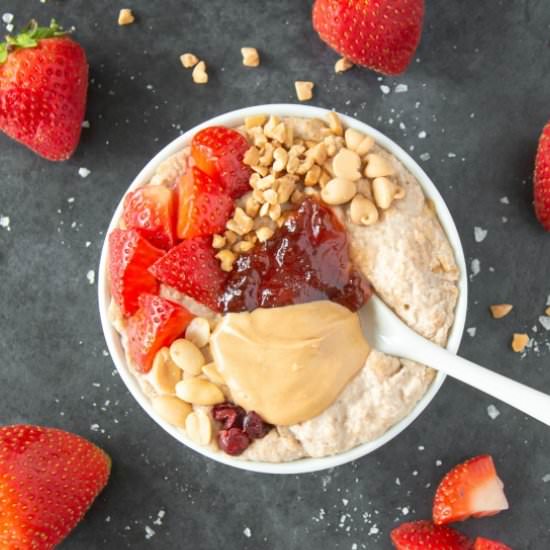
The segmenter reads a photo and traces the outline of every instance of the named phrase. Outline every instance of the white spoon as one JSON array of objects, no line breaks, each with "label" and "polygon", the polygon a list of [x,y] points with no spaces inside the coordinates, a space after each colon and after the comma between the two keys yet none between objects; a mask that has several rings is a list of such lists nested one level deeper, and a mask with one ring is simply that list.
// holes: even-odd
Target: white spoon
[{"label": "white spoon", "polygon": [[377,296],[373,295],[367,304],[359,312],[365,336],[372,347],[386,354],[404,358],[429,366],[501,400],[517,409],[550,426],[550,396],[455,355],[419,335],[411,329]]}]

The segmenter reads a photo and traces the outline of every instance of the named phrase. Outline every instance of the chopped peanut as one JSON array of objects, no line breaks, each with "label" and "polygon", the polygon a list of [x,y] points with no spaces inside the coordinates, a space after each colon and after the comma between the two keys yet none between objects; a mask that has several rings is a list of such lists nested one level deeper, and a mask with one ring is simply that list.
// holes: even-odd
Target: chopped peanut
[{"label": "chopped peanut", "polygon": [[226,272],[230,272],[236,259],[236,256],[231,250],[223,249],[215,256],[219,261],[220,259],[221,269]]},{"label": "chopped peanut", "polygon": [[194,68],[192,74],[193,81],[197,84],[204,84],[208,83],[208,75],[206,69],[206,65],[204,61],[200,61]]},{"label": "chopped peanut", "polygon": [[529,341],[529,336],[524,333],[514,333],[511,346],[512,346],[513,351],[519,353],[523,352]]},{"label": "chopped peanut", "polygon": [[260,64],[260,57],[257,49],[250,47],[244,47],[240,49],[243,59],[243,65],[249,67],[258,67]]},{"label": "chopped peanut", "polygon": [[273,236],[274,232],[271,228],[265,226],[260,228],[256,231],[256,233],[257,237],[260,242],[265,242],[271,238]]},{"label": "chopped peanut", "polygon": [[132,24],[135,20],[135,18],[131,9],[121,9],[119,13],[118,21],[118,25],[121,26]]},{"label": "chopped peanut", "polygon": [[296,81],[295,84],[296,94],[299,101],[310,101],[313,97],[313,93],[314,83],[310,81]]},{"label": "chopped peanut", "polygon": [[216,249],[220,249],[226,246],[226,238],[223,236],[216,234],[213,237],[212,247]]},{"label": "chopped peanut", "polygon": [[352,68],[354,65],[353,63],[344,57],[338,60],[335,64],[334,68],[336,73],[342,73]]},{"label": "chopped peanut", "polygon": [[545,311],[545,315],[548,316],[550,316],[550,307],[548,307]]},{"label": "chopped peanut", "polygon": [[199,63],[199,60],[197,56],[192,53],[185,53],[180,56],[180,60],[183,66],[183,67],[187,69],[192,68]]},{"label": "chopped peanut", "polygon": [[490,306],[490,310],[494,319],[499,319],[504,317],[510,313],[513,309],[513,305],[509,304],[497,304]]},{"label": "chopped peanut", "polygon": [[343,136],[344,134],[343,128],[339,117],[334,111],[330,111],[327,116],[329,127],[333,134],[339,136]]},{"label": "chopped peanut", "polygon": [[267,120],[269,118],[265,115],[256,115],[245,118],[245,127],[247,130],[252,128],[259,127],[263,126]]}]

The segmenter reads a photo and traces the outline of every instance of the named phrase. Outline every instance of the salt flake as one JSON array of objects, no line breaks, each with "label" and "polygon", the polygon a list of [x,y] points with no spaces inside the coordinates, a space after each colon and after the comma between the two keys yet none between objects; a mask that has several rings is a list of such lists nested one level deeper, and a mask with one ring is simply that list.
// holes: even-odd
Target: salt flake
[{"label": "salt flake", "polygon": [[418,138],[421,139],[425,139],[427,136],[427,132],[425,131],[420,131],[418,134]]},{"label": "salt flake", "polygon": [[423,153],[420,155],[420,159],[423,161],[427,161],[431,159],[431,157],[430,153],[429,153],[425,152],[427,153]]},{"label": "salt flake", "polygon": [[382,92],[382,93],[386,95],[390,93],[391,90],[389,86],[385,85],[380,85],[380,89]]},{"label": "salt flake", "polygon": [[394,92],[397,93],[406,93],[408,90],[408,85],[406,84],[399,84],[395,87]]},{"label": "salt flake", "polygon": [[550,482],[550,474],[547,474],[543,476],[542,479],[543,482],[546,483]]},{"label": "salt flake", "polygon": [[545,330],[549,331],[550,329],[550,316],[540,316],[539,319],[539,323],[543,326]]},{"label": "salt flake", "polygon": [[84,167],[80,167],[78,171],[79,176],[83,178],[87,178],[91,173],[92,172],[88,169]]},{"label": "salt flake", "polygon": [[475,227],[474,228],[474,236],[476,243],[480,243],[484,241],[488,233],[488,231],[487,230],[477,226]]},{"label": "salt flake", "polygon": [[243,531],[243,533],[245,537],[250,538],[252,534],[251,531],[252,530],[248,527],[245,527]]},{"label": "salt flake", "polygon": [[470,278],[471,280],[480,273],[481,268],[481,264],[479,259],[476,258],[471,261],[471,273]]},{"label": "salt flake", "polygon": [[504,196],[500,198],[500,202],[507,205],[510,204],[509,198],[506,196]]},{"label": "salt flake", "polygon": [[90,285],[93,285],[95,282],[95,271],[93,270],[89,270],[86,275],[86,277]]},{"label": "salt flake", "polygon": [[14,15],[11,13],[4,13],[2,16],[2,20],[5,24],[9,24],[13,22],[14,19]]},{"label": "salt flake", "polygon": [[493,420],[495,420],[501,414],[500,412],[495,405],[492,404],[487,407],[487,412],[489,417]]},{"label": "salt flake", "polygon": [[155,532],[152,528],[146,525],[145,528],[145,538],[148,540],[152,538],[156,533]]},{"label": "salt flake", "polygon": [[9,231],[11,230],[10,225],[10,217],[1,215],[0,218],[0,227]]}]

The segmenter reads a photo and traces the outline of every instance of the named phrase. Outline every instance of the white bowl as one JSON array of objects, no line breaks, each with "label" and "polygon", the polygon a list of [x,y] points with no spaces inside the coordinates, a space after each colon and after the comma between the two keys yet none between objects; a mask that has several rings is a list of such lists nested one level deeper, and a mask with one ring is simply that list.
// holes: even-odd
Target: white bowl
[{"label": "white bowl", "polygon": [[[308,458],[286,463],[269,463],[239,460],[220,452],[216,453],[194,443],[182,433],[164,421],[153,411],[150,401],[129,369],[125,357],[120,338],[108,319],[108,308],[111,298],[108,285],[107,270],[108,247],[106,238],[102,251],[98,279],[99,306],[102,326],[110,354],[121,377],[133,396],[151,418],[167,432],[186,446],[207,457],[227,465],[250,471],[274,474],[293,474],[317,471],[344,464],[371,453],[398,435],[414,421],[433,399],[444,381],[445,375],[439,372],[427,392],[408,415],[377,439],[336,455],[322,458]],[[460,239],[452,217],[443,199],[430,179],[418,164],[397,144],[375,129],[353,118],[339,114],[346,127],[354,128],[375,138],[376,142],[400,160],[419,182],[426,196],[433,201],[442,225],[452,246],[460,272],[459,288],[460,292],[453,325],[450,334],[447,348],[456,354],[464,331],[467,306],[467,279],[464,255]],[[178,151],[190,144],[192,138],[199,130],[212,125],[235,127],[242,124],[244,118],[252,115],[267,113],[282,116],[323,117],[329,112],[324,109],[309,106],[288,104],[273,104],[256,106],[233,111],[213,118],[191,129],[165,147],[145,166],[132,183],[129,190],[137,188],[150,180],[159,164]],[[124,206],[120,201],[107,231],[107,235],[116,227]]]}]

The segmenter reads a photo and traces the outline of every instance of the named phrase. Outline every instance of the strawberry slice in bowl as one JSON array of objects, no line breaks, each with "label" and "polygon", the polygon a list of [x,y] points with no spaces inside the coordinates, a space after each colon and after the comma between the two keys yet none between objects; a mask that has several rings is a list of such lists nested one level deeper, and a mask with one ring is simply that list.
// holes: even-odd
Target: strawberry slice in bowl
[{"label": "strawberry slice in bowl", "polygon": [[212,237],[205,236],[184,240],[155,262],[149,269],[150,273],[159,281],[171,287],[205,305],[214,311],[220,311],[220,299],[224,291],[224,286],[228,275],[221,270],[219,261],[215,258],[216,252],[212,247]]},{"label": "strawberry slice in bowl", "polygon": [[177,198],[173,190],[161,185],[146,185],[126,195],[124,202],[123,220],[127,229],[134,229],[138,232],[154,246],[168,251],[175,243],[175,231]]},{"label": "strawberry slice in bowl", "polygon": [[194,161],[201,170],[213,178],[218,178],[229,195],[234,199],[238,198],[250,190],[249,181],[251,169],[243,163],[244,155],[249,148],[247,140],[236,130],[220,126],[206,128],[195,135],[192,141],[191,148]]},{"label": "strawberry slice in bowl", "polygon": [[509,508],[508,502],[503,490],[504,484],[497,474],[493,459],[488,455],[482,455],[473,458],[453,468],[443,479],[439,485],[436,492],[433,505],[433,520],[435,524],[440,525],[465,520],[471,517],[482,517],[495,515]]},{"label": "strawberry slice in bowl", "polygon": [[194,316],[183,306],[155,295],[149,294],[142,294],[139,299],[139,309],[128,321],[127,327],[128,343],[128,353],[136,368],[140,372],[147,372],[151,369],[154,357],[161,348],[168,346],[175,340],[182,335]]},{"label": "strawberry slice in bowl", "polygon": [[181,239],[186,239],[223,232],[226,224],[234,209],[233,201],[219,181],[211,177],[197,167],[193,167],[189,172],[185,174],[179,183],[178,188],[179,201],[177,225],[177,236]]},{"label": "strawberry slice in bowl", "polygon": [[138,299],[142,293],[158,293],[159,283],[147,269],[165,253],[151,244],[137,231],[131,230],[115,229],[109,236],[109,272],[112,296],[124,316],[134,315],[138,308]]}]

